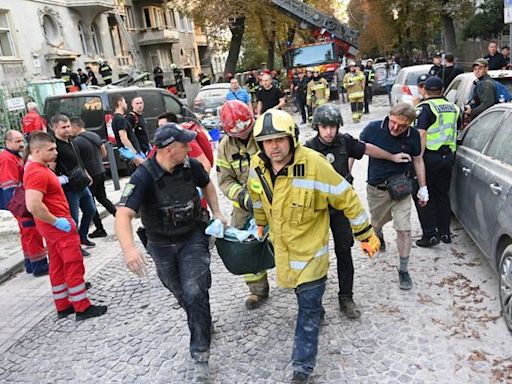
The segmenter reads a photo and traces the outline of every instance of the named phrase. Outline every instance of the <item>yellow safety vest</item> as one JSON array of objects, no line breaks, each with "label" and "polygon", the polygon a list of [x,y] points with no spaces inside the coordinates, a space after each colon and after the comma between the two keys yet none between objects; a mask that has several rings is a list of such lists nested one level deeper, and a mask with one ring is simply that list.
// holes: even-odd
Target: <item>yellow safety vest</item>
[{"label": "yellow safety vest", "polygon": [[436,122],[427,128],[426,147],[429,150],[435,151],[444,146],[449,146],[453,153],[456,149],[457,120],[458,121],[460,114],[460,108],[456,105],[442,98],[435,98],[433,99],[428,99],[417,105],[417,108],[425,104],[429,105],[432,112],[436,118]]}]

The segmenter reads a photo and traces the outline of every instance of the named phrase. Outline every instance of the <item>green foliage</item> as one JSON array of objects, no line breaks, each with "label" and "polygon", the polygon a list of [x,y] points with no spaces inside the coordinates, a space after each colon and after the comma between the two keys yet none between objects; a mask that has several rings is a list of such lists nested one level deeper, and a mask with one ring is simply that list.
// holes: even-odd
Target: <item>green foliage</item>
[{"label": "green foliage", "polygon": [[503,0],[488,0],[480,6],[480,11],[470,18],[464,26],[463,33],[464,38],[476,38],[491,39],[496,37],[504,31],[505,25],[503,21],[504,17],[503,10]]}]

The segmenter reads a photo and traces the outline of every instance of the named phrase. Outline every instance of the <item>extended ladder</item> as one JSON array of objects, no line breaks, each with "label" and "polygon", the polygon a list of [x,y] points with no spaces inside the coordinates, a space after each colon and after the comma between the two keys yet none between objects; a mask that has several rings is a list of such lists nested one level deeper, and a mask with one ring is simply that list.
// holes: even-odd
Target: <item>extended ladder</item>
[{"label": "extended ladder", "polygon": [[330,16],[301,1],[295,0],[272,0],[272,3],[288,14],[292,17],[315,27],[323,29],[334,37],[339,39],[348,44],[350,47],[351,54],[355,55],[358,50],[358,44],[359,32],[352,29],[341,23],[338,19],[333,16]]},{"label": "extended ladder", "polygon": [[139,54],[135,45],[128,30],[127,29],[125,24],[117,8],[118,7],[114,7],[114,15],[116,19],[118,25],[121,30],[121,32],[125,41],[128,45],[129,51],[131,54],[134,64],[136,70],[142,71],[143,64]]}]

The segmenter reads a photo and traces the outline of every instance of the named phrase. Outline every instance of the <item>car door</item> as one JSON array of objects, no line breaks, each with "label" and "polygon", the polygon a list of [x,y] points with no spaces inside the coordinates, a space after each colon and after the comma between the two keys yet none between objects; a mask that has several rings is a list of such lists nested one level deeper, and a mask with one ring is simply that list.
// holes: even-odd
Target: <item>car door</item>
[{"label": "car door", "polygon": [[462,81],[463,80],[459,78],[452,81],[445,92],[445,96],[447,100],[453,103],[456,103],[456,99],[457,93]]},{"label": "car door", "polygon": [[502,118],[500,126],[486,150],[483,156],[478,159],[472,171],[472,181],[475,194],[475,206],[477,225],[476,231],[477,236],[476,238],[481,248],[485,250],[491,250],[494,242],[494,233],[496,226],[498,215],[503,208],[511,188],[512,166],[512,152],[510,148],[510,144],[512,140],[512,124],[510,111],[502,110]]},{"label": "car door", "polygon": [[482,171],[480,169],[476,171],[475,166],[492,139],[503,117],[503,113],[498,111],[489,111],[482,115],[477,119],[462,132],[462,140],[457,149],[452,175],[450,194],[450,198],[452,210],[471,236],[476,239],[478,236],[479,221],[478,216],[483,214],[482,208],[482,202],[474,181],[475,173],[480,176]]}]

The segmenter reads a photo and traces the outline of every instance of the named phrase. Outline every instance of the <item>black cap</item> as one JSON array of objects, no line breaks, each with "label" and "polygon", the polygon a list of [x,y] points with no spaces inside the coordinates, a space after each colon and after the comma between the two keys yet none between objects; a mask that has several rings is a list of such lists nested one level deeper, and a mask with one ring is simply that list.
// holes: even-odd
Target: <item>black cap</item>
[{"label": "black cap", "polygon": [[156,129],[154,136],[153,143],[159,148],[163,148],[167,146],[176,141],[183,143],[187,143],[195,139],[197,134],[193,131],[188,130],[183,128],[179,125],[174,123],[168,123]]},{"label": "black cap", "polygon": [[431,76],[426,80],[425,85],[425,90],[428,91],[441,91],[443,88],[443,83],[441,79],[439,77],[435,76]]},{"label": "black cap", "polygon": [[417,85],[419,85],[424,84],[429,77],[429,75],[427,74],[423,74],[419,76],[417,80]]},{"label": "black cap", "polygon": [[434,57],[442,57],[442,56],[441,52],[436,52],[434,55]]}]

